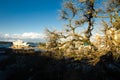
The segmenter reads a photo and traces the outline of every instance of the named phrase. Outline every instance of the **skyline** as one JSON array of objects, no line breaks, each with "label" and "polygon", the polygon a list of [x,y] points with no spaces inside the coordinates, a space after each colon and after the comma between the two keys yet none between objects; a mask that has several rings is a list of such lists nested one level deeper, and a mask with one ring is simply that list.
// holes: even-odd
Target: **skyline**
[{"label": "skyline", "polygon": [[25,38],[23,39],[30,37],[32,40],[34,37],[36,40],[38,36],[39,40],[41,36],[43,39],[44,34],[44,30],[46,27],[51,28],[61,29],[61,26],[63,26],[62,21],[58,19],[60,18],[58,10],[62,9],[61,8],[62,0],[30,0],[1,0],[0,3],[0,36],[1,34],[0,38],[3,39],[7,38],[8,39],[13,38],[17,37],[16,38],[20,37],[20,39]]}]

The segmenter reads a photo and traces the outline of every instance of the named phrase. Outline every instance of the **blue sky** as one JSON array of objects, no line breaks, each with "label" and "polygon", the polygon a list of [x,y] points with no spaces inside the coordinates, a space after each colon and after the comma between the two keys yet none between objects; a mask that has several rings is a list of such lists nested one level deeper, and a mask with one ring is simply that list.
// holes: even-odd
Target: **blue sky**
[{"label": "blue sky", "polygon": [[[7,33],[16,33],[33,32],[40,32],[44,30],[44,27],[57,27],[59,28],[60,26],[61,24],[59,20],[58,10],[61,9],[61,4],[62,0],[0,0],[0,32]],[[59,27],[58,26],[59,24]]]},{"label": "blue sky", "polygon": [[[42,35],[44,35],[44,31],[45,27],[52,28],[62,29],[61,28],[62,25],[63,27],[63,24],[61,20],[59,20],[59,12],[58,12],[61,8],[62,0],[0,0],[0,39],[3,40],[4,40],[3,37],[9,39],[10,39],[10,36],[14,36],[21,37],[21,35],[28,37],[36,37]],[[35,34],[37,36],[32,36]],[[29,35],[24,35],[24,34],[28,34]]]}]

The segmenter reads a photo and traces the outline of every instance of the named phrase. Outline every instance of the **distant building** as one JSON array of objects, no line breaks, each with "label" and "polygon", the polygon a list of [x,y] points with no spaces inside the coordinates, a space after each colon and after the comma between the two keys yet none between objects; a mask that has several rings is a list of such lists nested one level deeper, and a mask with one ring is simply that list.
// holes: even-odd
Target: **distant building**
[{"label": "distant building", "polygon": [[36,47],[40,44],[37,43],[30,42],[26,43],[29,44],[30,47]]},{"label": "distant building", "polygon": [[30,45],[26,42],[21,41],[23,40],[16,40],[18,41],[14,41],[13,44],[12,48],[17,49],[28,48],[29,46]]}]

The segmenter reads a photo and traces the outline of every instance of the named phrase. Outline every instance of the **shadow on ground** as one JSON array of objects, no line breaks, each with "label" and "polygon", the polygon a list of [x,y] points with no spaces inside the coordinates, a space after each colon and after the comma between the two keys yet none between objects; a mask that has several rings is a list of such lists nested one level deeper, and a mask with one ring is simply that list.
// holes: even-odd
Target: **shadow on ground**
[{"label": "shadow on ground", "polygon": [[16,54],[15,54],[3,54],[5,55],[0,55],[0,80],[120,80],[120,63],[118,59],[118,61],[114,61],[111,55],[106,55],[102,56],[100,61],[95,65],[93,66],[86,63],[85,60],[78,61],[74,61],[72,58],[64,59],[65,58],[57,59],[53,58],[49,56],[35,55]]}]

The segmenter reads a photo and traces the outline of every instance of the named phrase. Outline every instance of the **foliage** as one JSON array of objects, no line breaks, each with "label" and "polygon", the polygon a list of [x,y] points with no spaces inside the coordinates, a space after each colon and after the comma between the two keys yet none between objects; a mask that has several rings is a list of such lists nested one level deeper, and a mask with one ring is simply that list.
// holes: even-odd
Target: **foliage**
[{"label": "foliage", "polygon": [[[56,54],[61,54],[65,57],[73,57],[75,61],[76,60],[82,60],[83,58],[87,58],[89,63],[95,65],[100,60],[101,56],[111,53],[113,53],[112,54],[116,60],[120,57],[120,35],[120,12],[119,14],[120,8],[120,0],[113,0],[107,1],[109,0],[104,1],[104,0],[100,3],[103,3],[103,7],[96,7],[98,0],[66,0],[63,2],[63,6],[61,11],[60,12],[61,16],[60,14],[61,19],[66,21],[67,23],[65,26],[65,30],[63,31],[59,31],[53,30],[55,31],[51,31],[48,29],[46,29],[46,32],[48,36],[48,41],[46,47],[49,51],[50,50]],[[100,23],[101,20],[102,22],[101,28],[102,26],[103,28],[103,30],[102,31],[104,35],[103,36],[99,36],[99,38],[96,38],[96,42],[91,42],[92,32],[95,26],[96,26],[95,23]],[[81,28],[82,30],[84,32],[81,32]],[[83,29],[84,26],[84,31]]]}]

